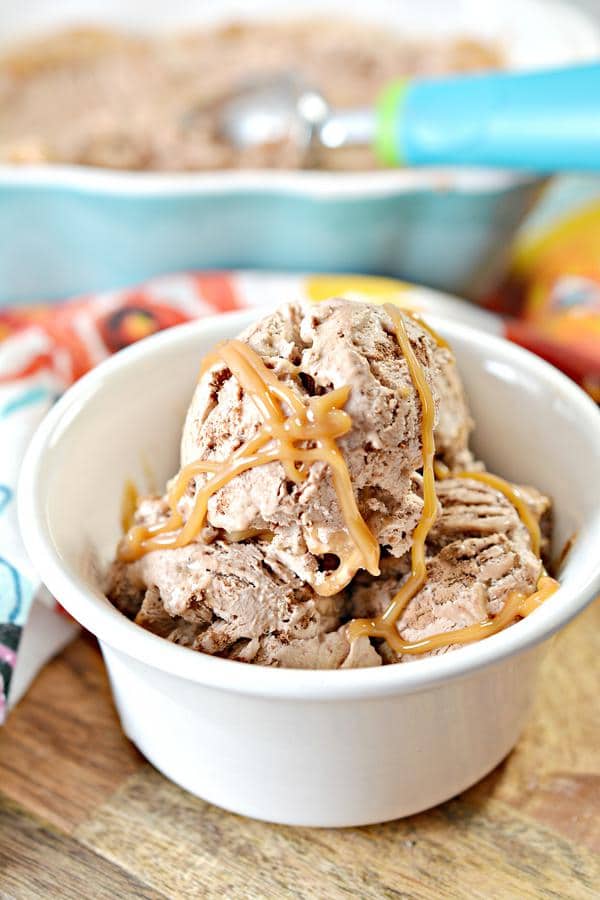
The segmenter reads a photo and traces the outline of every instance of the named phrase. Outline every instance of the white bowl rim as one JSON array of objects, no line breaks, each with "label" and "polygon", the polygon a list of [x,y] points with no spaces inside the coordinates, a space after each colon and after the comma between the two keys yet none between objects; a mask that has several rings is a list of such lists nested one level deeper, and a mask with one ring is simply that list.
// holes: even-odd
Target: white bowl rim
[{"label": "white bowl rim", "polygon": [[[31,441],[22,466],[18,491],[19,522],[25,546],[41,577],[71,615],[107,645],[154,668],[205,686],[242,694],[313,701],[351,699],[412,693],[467,675],[483,667],[497,664],[546,640],[584,608],[600,589],[600,565],[591,553],[589,571],[579,573],[577,584],[569,589],[563,585],[536,613],[486,640],[462,647],[459,652],[424,658],[413,663],[361,669],[335,670],[312,670],[271,668],[214,657],[171,643],[138,627],[108,603],[102,604],[79,575],[67,571],[53,543],[45,516],[43,465],[45,451],[59,434],[64,417],[76,417],[88,398],[101,388],[106,379],[118,378],[120,372],[157,351],[176,347],[193,335],[223,339],[223,329],[234,334],[261,314],[254,309],[208,317],[166,330],[124,350],[99,365],[70,388],[44,418]],[[561,372],[528,351],[498,337],[463,324],[427,314],[452,342],[453,335],[484,346],[490,356],[500,356],[532,379],[540,381],[578,413],[578,420],[596,436],[600,455],[600,413],[591,399]],[[591,521],[585,547],[600,546],[600,508]]]}]

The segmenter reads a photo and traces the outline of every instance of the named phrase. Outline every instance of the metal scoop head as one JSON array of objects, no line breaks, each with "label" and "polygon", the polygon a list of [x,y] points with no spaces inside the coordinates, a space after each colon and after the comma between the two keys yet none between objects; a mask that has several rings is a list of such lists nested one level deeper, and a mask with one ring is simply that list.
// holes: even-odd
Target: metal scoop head
[{"label": "metal scoop head", "polygon": [[333,112],[322,94],[312,88],[296,73],[280,73],[254,79],[242,86],[223,101],[218,112],[218,130],[222,139],[235,149],[243,150],[284,141],[292,141],[307,165],[316,165],[321,148],[336,149],[345,146],[370,143],[374,133],[373,112],[368,110],[356,110],[345,112]]}]

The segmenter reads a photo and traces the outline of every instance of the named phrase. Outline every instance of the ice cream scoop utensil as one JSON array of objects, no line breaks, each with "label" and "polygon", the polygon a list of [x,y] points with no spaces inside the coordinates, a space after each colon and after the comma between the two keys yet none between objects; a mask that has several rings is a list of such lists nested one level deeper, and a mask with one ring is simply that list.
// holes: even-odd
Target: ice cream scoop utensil
[{"label": "ice cream scoop utensil", "polygon": [[444,165],[524,169],[539,172],[600,169],[600,63],[531,72],[501,72],[436,79],[401,79],[386,87],[374,109],[337,110],[330,108],[324,96],[290,72],[251,81],[222,104],[219,115],[219,132],[233,146],[241,150],[290,138],[302,152],[306,166],[314,165],[323,151],[345,147],[372,145],[379,162],[395,166]]}]

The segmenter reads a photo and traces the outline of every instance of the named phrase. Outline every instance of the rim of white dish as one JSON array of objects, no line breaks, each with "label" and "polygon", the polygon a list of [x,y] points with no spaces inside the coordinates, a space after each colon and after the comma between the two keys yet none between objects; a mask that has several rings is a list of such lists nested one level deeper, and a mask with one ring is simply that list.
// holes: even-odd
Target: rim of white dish
[{"label": "rim of white dish", "polygon": [[[372,668],[340,670],[315,670],[272,668],[214,657],[171,643],[136,626],[108,602],[102,603],[80,576],[66,569],[54,544],[45,512],[44,473],[45,449],[53,443],[66,416],[75,418],[88,400],[109,379],[148,355],[173,348],[198,332],[209,338],[217,331],[222,339],[223,323],[227,320],[231,334],[255,320],[260,310],[246,311],[213,316],[170,329],[129,347],[99,365],[68,390],[46,416],[33,437],[23,463],[18,492],[19,522],[26,548],[44,583],[72,616],[109,646],[154,668],[208,687],[243,694],[299,700],[346,700],[412,693],[467,675],[483,667],[494,665],[547,639],[585,607],[600,588],[600,564],[590,552],[590,566],[576,574],[532,615],[486,640],[462,647],[459,652],[424,658],[415,662]],[[566,376],[530,352],[503,339],[444,317],[429,316],[452,342],[453,334],[485,346],[491,357],[500,355],[530,378],[541,381],[577,413],[580,422],[596,436],[600,459],[600,414],[594,402]],[[585,546],[600,546],[600,510],[588,525]]]},{"label": "rim of white dish", "polygon": [[29,187],[60,188],[121,196],[209,196],[246,192],[253,195],[266,193],[297,195],[316,199],[382,197],[419,191],[478,193],[493,192],[521,185],[532,185],[543,181],[543,177],[532,173],[509,170],[467,168],[413,168],[352,172],[243,169],[193,173],[125,171],[104,170],[87,166],[38,164],[17,166],[3,163],[0,167],[0,183],[12,187]]}]

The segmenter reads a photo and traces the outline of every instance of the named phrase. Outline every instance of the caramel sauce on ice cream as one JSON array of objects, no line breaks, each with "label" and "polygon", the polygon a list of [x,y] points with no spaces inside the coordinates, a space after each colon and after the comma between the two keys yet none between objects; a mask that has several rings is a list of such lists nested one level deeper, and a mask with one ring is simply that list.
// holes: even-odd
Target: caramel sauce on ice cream
[{"label": "caramel sauce on ice cream", "polygon": [[524,618],[536,609],[558,589],[558,583],[552,578],[546,575],[542,575],[538,583],[537,590],[532,594],[528,596],[519,592],[513,592],[507,599],[504,606],[498,615],[456,630],[436,634],[415,642],[407,642],[400,639],[396,632],[394,639],[393,649],[398,653],[414,655],[425,653],[453,644],[462,644],[477,641],[496,633],[502,630],[519,618]]},{"label": "caramel sauce on ice cream", "polygon": [[435,476],[442,478],[449,476],[476,480],[486,483],[503,494],[513,504],[529,533],[533,552],[538,556],[540,552],[540,528],[518,487],[491,473],[474,471],[451,473],[442,463],[434,463],[435,450],[434,439],[434,408],[433,398],[422,368],[411,348],[399,311],[388,305],[387,310],[394,320],[399,344],[406,358],[412,380],[420,399],[422,411],[423,481],[423,513],[414,534],[411,556],[411,573],[382,615],[372,619],[357,619],[348,624],[348,637],[353,640],[363,635],[385,639],[397,654],[420,654],[452,644],[472,642],[500,631],[516,619],[528,615],[559,588],[558,583],[544,573],[539,580],[536,592],[528,597],[518,592],[510,594],[501,612],[495,617],[467,627],[433,635],[414,643],[403,641],[399,634],[396,625],[410,601],[422,587],[426,579],[425,542],[428,534],[435,521],[437,506],[435,491]]},{"label": "caramel sauce on ice cream", "polygon": [[[307,478],[307,466],[320,460],[328,464],[348,532],[340,534],[334,552],[340,557],[340,565],[328,582],[327,593],[334,594],[346,585],[357,563],[373,575],[379,575],[379,546],[359,512],[345,460],[335,441],[353,427],[350,417],[343,409],[350,391],[349,385],[309,399],[307,404],[280,381],[251,348],[238,340],[225,342],[204,360],[199,377],[221,359],[255,403],[264,421],[257,434],[224,461],[197,460],[181,469],[169,494],[170,517],[158,526],[135,526],[128,531],[119,557],[125,561],[133,561],[151,550],[185,546],[196,538],[205,523],[209,498],[237,475],[253,467],[279,461],[283,465],[287,478],[297,483]],[[192,513],[184,524],[177,507],[192,480],[203,473],[211,475],[196,491]]]},{"label": "caramel sauce on ice cream", "polygon": [[[165,521],[152,525],[131,525],[135,495],[129,494],[122,521],[128,527],[118,555],[121,562],[133,562],[150,551],[184,547],[196,539],[206,524],[209,499],[232,479],[253,467],[279,462],[287,479],[297,484],[305,480],[313,462],[327,463],[346,528],[334,534],[335,539],[315,551],[337,555],[339,564],[320,593],[330,596],[345,588],[359,566],[375,576],[379,575],[380,546],[359,512],[347,464],[336,442],[353,428],[351,417],[344,409],[352,386],[345,385],[322,395],[302,398],[284,384],[253,349],[237,339],[222,343],[204,359],[199,377],[223,362],[256,407],[262,420],[257,433],[224,460],[198,459],[182,467],[167,494],[170,512]],[[437,518],[438,504],[434,480],[450,477],[482,481],[505,496],[514,507],[529,533],[532,551],[540,557],[540,528],[520,488],[491,473],[476,471],[450,471],[444,464],[435,461],[435,402],[424,371],[409,340],[401,311],[388,303],[385,309],[393,321],[396,337],[421,406],[422,481],[423,509],[411,542],[411,572],[382,614],[371,619],[355,619],[347,625],[347,635],[351,642],[362,636],[384,639],[396,654],[420,654],[453,644],[476,641],[497,632],[538,608],[559,586],[543,570],[535,592],[529,596],[515,590],[510,593],[500,613],[475,624],[409,642],[401,638],[397,624],[408,605],[427,580],[426,540]],[[193,484],[193,507],[185,522],[179,508],[180,502]],[[417,316],[404,311],[427,331],[441,347],[448,344]],[[263,534],[255,531],[229,535],[230,540],[237,541]]]},{"label": "caramel sauce on ice cream", "polygon": [[139,498],[137,488],[132,480],[127,479],[124,485],[121,501],[121,524],[123,532],[127,533],[132,526],[134,521],[135,512],[137,507]]},{"label": "caramel sauce on ice cream", "polygon": [[475,480],[487,484],[504,495],[515,508],[521,520],[529,532],[532,550],[538,557],[540,554],[541,535],[539,525],[522,493],[516,485],[510,483],[498,476],[491,473],[478,471],[452,472],[442,463],[436,462],[434,467],[436,476],[439,480],[449,477]]},{"label": "caramel sauce on ice cream", "polygon": [[406,360],[411,378],[420,399],[422,412],[423,494],[423,512],[414,533],[411,551],[411,574],[394,597],[383,615],[372,620],[358,619],[349,624],[348,633],[351,641],[363,635],[371,637],[385,638],[393,649],[398,637],[396,624],[407,605],[424,584],[426,577],[425,542],[429,532],[435,521],[437,514],[437,499],[435,491],[434,459],[435,453],[434,431],[435,407],[432,394],[421,366],[412,348],[400,313],[393,306],[386,306],[387,310],[395,324],[397,340]]}]

